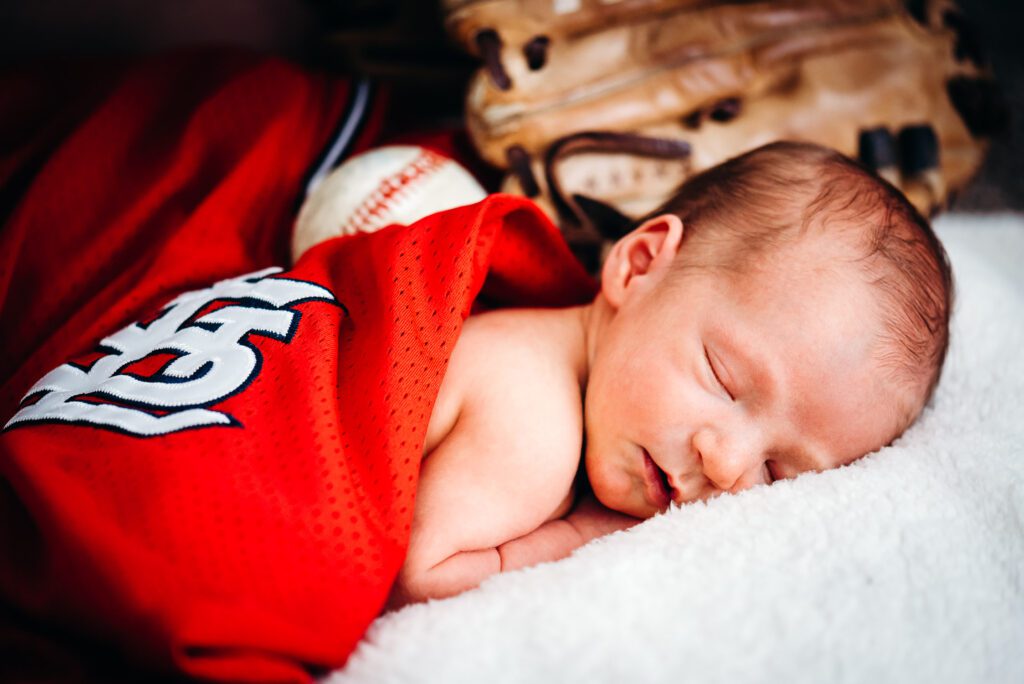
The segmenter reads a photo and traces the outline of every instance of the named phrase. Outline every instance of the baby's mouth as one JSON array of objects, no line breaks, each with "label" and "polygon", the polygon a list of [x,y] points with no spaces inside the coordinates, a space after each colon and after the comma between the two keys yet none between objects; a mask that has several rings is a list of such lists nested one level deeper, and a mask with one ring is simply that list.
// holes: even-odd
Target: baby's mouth
[{"label": "baby's mouth", "polygon": [[673,499],[675,493],[669,482],[668,476],[656,463],[645,448],[642,448],[644,460],[645,476],[645,493],[649,501],[659,510],[665,510]]}]

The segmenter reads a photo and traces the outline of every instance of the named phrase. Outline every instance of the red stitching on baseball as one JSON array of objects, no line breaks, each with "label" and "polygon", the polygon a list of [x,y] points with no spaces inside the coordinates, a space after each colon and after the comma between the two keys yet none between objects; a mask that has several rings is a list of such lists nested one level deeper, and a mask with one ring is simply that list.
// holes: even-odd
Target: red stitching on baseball
[{"label": "red stitching on baseball", "polygon": [[431,151],[423,149],[413,161],[398,171],[382,179],[374,191],[369,194],[353,213],[343,233],[356,232],[367,232],[373,229],[372,221],[379,218],[394,209],[394,205],[399,204],[408,197],[413,186],[417,184],[440,168],[448,159]]}]

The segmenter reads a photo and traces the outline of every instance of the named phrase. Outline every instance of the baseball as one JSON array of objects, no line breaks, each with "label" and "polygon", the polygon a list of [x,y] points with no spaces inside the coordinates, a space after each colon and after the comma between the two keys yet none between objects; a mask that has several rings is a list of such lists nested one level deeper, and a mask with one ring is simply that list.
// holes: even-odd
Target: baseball
[{"label": "baseball", "polygon": [[486,192],[464,168],[449,158],[418,146],[384,146],[350,158],[333,171],[308,195],[299,211],[292,237],[292,257],[295,262],[311,247],[330,238],[362,232],[371,232],[392,224],[408,224],[436,212],[477,202],[486,197]]}]

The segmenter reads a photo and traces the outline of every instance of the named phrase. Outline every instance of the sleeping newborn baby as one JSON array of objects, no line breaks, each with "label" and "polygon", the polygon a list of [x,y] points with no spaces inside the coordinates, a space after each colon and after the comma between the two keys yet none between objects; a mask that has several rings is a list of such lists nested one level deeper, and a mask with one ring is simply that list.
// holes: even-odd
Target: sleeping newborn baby
[{"label": "sleeping newborn baby", "polygon": [[408,556],[392,593],[391,606],[452,595],[473,587],[492,574],[563,557],[587,541],[682,504],[847,464],[891,442],[915,420],[937,384],[946,350],[952,285],[946,254],[927,223],[896,190],[841,155],[810,145],[779,142],[736,158],[689,180],[672,199],[614,246],[603,268],[600,292],[589,305],[566,309],[494,311],[467,319],[452,357],[428,426]]}]

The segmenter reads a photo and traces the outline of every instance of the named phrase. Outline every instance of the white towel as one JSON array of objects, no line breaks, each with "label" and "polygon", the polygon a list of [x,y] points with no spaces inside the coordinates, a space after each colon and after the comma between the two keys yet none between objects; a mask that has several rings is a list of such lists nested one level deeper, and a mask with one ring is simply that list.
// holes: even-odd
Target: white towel
[{"label": "white towel", "polygon": [[595,541],[565,560],[491,578],[479,589],[448,600],[413,606],[378,619],[345,669],[327,676],[328,683],[418,682],[1024,682],[1024,217],[953,215],[937,220],[937,229],[951,256],[958,288],[949,360],[933,404],[910,430],[894,444],[850,466],[672,510],[630,530]]}]

